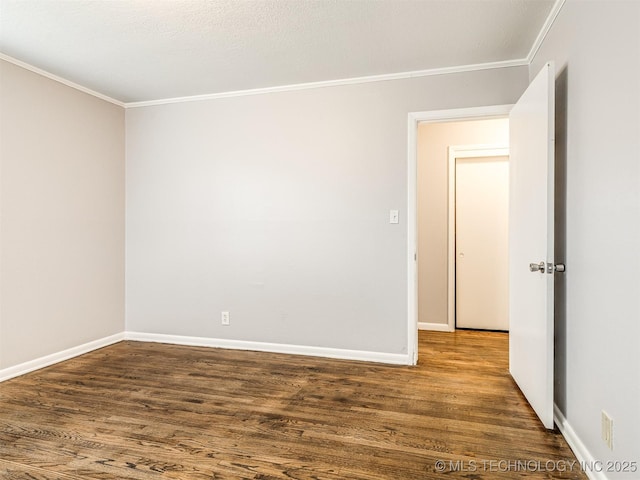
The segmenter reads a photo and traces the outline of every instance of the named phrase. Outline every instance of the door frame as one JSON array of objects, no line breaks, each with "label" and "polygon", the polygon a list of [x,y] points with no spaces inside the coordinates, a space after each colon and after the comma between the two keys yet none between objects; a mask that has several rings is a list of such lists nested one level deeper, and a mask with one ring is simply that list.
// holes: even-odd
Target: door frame
[{"label": "door frame", "polygon": [[465,145],[449,146],[448,151],[448,223],[447,227],[448,241],[447,249],[448,255],[447,282],[447,325],[450,332],[455,331],[456,325],[455,305],[456,299],[456,257],[455,253],[456,239],[456,209],[456,160],[460,158],[483,158],[490,157],[509,156],[509,146],[502,144],[486,145]]},{"label": "door frame", "polygon": [[456,109],[413,112],[408,113],[408,140],[407,181],[407,283],[408,287],[407,300],[407,353],[410,364],[417,365],[418,355],[418,304],[417,253],[417,131],[419,123],[439,123],[457,121],[486,119],[507,117],[513,105],[509,104],[497,105]]}]

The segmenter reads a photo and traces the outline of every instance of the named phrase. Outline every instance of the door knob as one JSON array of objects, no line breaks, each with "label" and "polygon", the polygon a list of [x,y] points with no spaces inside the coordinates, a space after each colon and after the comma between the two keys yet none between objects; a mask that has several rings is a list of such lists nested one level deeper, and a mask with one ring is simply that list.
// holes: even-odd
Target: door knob
[{"label": "door knob", "polygon": [[541,273],[545,273],[546,267],[546,262],[542,261],[538,263],[530,263],[529,266],[530,271],[533,272],[539,271]]},{"label": "door knob", "polygon": [[541,262],[538,263],[530,263],[529,268],[531,272],[550,273],[548,274],[557,273],[565,273],[565,265],[561,263],[556,264]]}]

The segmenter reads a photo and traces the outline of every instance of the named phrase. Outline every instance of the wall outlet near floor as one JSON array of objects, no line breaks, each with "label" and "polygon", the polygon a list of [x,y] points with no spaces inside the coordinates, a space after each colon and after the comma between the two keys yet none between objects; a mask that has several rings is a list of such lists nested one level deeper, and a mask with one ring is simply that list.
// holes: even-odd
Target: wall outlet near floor
[{"label": "wall outlet near floor", "polygon": [[221,313],[221,324],[226,326],[230,325],[230,315],[228,311],[224,311],[222,312]]},{"label": "wall outlet near floor", "polygon": [[601,411],[601,435],[603,440],[610,450],[613,450],[613,420],[605,411]]}]

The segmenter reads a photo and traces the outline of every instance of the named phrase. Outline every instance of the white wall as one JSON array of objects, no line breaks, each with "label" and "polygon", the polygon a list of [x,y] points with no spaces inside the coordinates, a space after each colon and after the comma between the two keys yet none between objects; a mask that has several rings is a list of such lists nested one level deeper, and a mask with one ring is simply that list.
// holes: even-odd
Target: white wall
[{"label": "white wall", "polygon": [[124,113],[123,109],[6,62],[0,61],[0,370],[124,331]]},{"label": "white wall", "polygon": [[418,125],[417,164],[418,187],[417,192],[418,214],[418,290],[419,322],[427,324],[447,325],[448,258],[448,147],[458,145],[498,144],[509,146],[508,118],[470,121],[431,123],[423,122]]},{"label": "white wall", "polygon": [[[640,2],[592,1],[588,2],[568,0],[530,68],[530,77],[534,76],[546,60],[555,60],[558,73],[556,92],[558,106],[556,144],[560,188],[559,192],[558,257],[566,259],[567,271],[559,286],[556,339],[556,403],[590,454],[597,460],[640,461]],[[600,438],[600,413],[603,408],[614,418],[614,452],[609,451]],[[625,474],[607,473],[608,478],[640,479],[640,472]],[[561,225],[566,217],[566,229]]]},{"label": "white wall", "polygon": [[[131,331],[232,339],[391,353],[407,353],[407,112],[512,103],[524,89],[528,80],[520,67],[496,70],[128,109],[127,121],[127,329]],[[389,225],[389,209],[400,209],[400,225]],[[220,326],[220,311],[231,311],[231,327]]]}]

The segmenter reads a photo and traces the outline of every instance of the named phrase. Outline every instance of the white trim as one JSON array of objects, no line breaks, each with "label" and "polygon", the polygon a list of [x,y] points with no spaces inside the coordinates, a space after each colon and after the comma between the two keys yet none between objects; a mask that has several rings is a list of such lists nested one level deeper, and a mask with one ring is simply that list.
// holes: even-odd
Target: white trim
[{"label": "white trim", "polygon": [[[407,167],[407,182],[408,186],[407,193],[407,260],[408,264],[407,273],[407,292],[408,318],[407,341],[407,351],[413,365],[417,365],[418,357],[418,300],[417,222],[411,220],[417,217],[417,161],[413,162],[409,161]],[[411,112],[408,117],[408,157],[417,159],[417,120]]]},{"label": "white trim", "polygon": [[121,107],[125,107],[125,103],[98,92],[51,73],[22,61],[0,52],[0,59],[10,63],[57,82],[72,88]]},{"label": "white trim", "polygon": [[448,324],[434,323],[422,322],[418,322],[418,330],[430,331],[451,332],[451,330]]},{"label": "white trim", "polygon": [[448,215],[447,230],[448,234],[447,275],[447,322],[449,331],[455,331],[455,295],[456,291],[455,274],[456,261],[455,254],[455,241],[456,237],[455,224],[456,170],[456,159],[463,158],[505,156],[509,156],[509,147],[504,145],[459,145],[457,146],[449,146],[448,151]]},{"label": "white trim", "polygon": [[505,104],[501,105],[497,105],[473,107],[455,109],[439,110],[416,112],[410,112],[409,117],[414,120],[416,124],[421,122],[436,123],[442,123],[469,120],[473,120],[497,118],[507,117],[514,104]]},{"label": "white trim", "polygon": [[485,70],[523,66],[528,66],[528,59],[517,59],[504,61],[422,70],[339,79],[261,88],[224,92],[200,95],[126,103],[125,108],[132,108],[198,101],[214,100],[215,99],[256,95],[338,86],[423,77]]},{"label": "white trim", "polygon": [[408,113],[408,156],[407,167],[408,171],[407,190],[407,219],[408,285],[407,348],[410,358],[414,358],[414,365],[417,361],[418,300],[417,263],[416,259],[417,253],[417,129],[420,122],[440,123],[453,121],[498,118],[508,116],[513,105],[496,105],[447,110],[412,112]]},{"label": "white trim", "polygon": [[430,69],[386,74],[374,75],[332,80],[295,84],[217,93],[134,102],[123,102],[32,65],[0,52],[0,59],[8,62],[80,91],[125,108],[132,108],[168,104],[265,94],[346,85],[360,84],[374,82],[442,75],[511,67],[529,66],[533,60],[564,4],[566,0],[556,0],[542,28],[538,34],[528,54],[525,58],[493,62]]},{"label": "white trim", "polygon": [[526,58],[494,62],[431,69],[339,79],[242,90],[190,96],[178,97],[136,102],[123,102],[83,86],[0,52],[0,59],[80,91],[125,108],[132,108],[200,101],[284,92],[358,84],[441,75],[523,66],[528,66],[530,62]]},{"label": "white trim", "polygon": [[125,338],[123,332],[96,340],[55,353],[0,370],[0,382],[55,364],[110,345],[120,342]]},{"label": "white trim", "polygon": [[575,455],[578,463],[585,467],[583,471],[590,480],[609,480],[604,472],[600,472],[592,468],[588,468],[588,466],[597,464],[597,462],[580,439],[556,404],[554,404],[554,417],[555,423]]},{"label": "white trim", "polygon": [[78,84],[0,52],[0,59],[8,62],[65,85],[114,104],[126,108],[132,108],[200,101],[274,93],[368,83],[393,80],[417,78],[421,77],[443,75],[512,67],[528,66],[530,62],[527,58],[457,66],[437,68],[423,70],[384,74],[286,85],[198,95],[133,102],[123,102]]},{"label": "white trim", "polygon": [[226,339],[173,335],[126,331],[123,339],[134,341],[163,343],[181,345],[210,347],[227,349],[256,351],[321,357],[364,361],[391,364],[410,365],[408,354],[399,354],[330,348],[309,346],[271,343]]},{"label": "white trim", "polygon": [[547,35],[554,23],[557,17],[565,3],[566,0],[556,0],[550,11],[550,12],[543,26],[535,40],[526,58],[526,61],[529,66],[532,63],[534,58],[544,41]]}]

